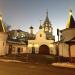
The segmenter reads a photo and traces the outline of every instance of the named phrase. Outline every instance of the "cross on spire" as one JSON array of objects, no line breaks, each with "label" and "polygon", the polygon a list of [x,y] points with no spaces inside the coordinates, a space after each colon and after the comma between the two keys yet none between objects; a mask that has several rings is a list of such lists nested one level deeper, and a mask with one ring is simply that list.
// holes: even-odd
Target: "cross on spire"
[{"label": "cross on spire", "polygon": [[40,25],[39,29],[42,29],[41,21],[43,20],[40,20]]},{"label": "cross on spire", "polygon": [[69,15],[72,15],[72,9],[69,10]]},{"label": "cross on spire", "polygon": [[69,13],[69,18],[67,23],[66,28],[75,28],[75,21],[72,15],[72,10],[70,8]]},{"label": "cross on spire", "polygon": [[48,10],[47,8],[46,15],[48,18]]}]

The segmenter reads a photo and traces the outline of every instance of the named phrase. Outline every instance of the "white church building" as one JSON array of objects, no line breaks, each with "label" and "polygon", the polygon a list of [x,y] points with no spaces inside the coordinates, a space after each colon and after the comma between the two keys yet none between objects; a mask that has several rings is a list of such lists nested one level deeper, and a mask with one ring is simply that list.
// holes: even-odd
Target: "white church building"
[{"label": "white church building", "polygon": [[[55,55],[56,53],[56,49],[54,48],[56,48],[54,43],[55,41],[55,36],[53,36],[53,30],[51,22],[50,22],[48,17],[48,13],[47,11],[46,16],[44,23],[41,25],[40,23],[39,31],[37,32],[34,40],[28,40],[28,53],[31,53],[36,54],[34,53],[39,54],[48,54],[46,55],[50,54]],[[33,27],[31,30],[31,31],[33,35]]]},{"label": "white church building", "polygon": [[[55,55],[56,54],[56,50],[55,47],[56,49],[55,42],[55,36],[53,36],[53,28],[51,22],[50,22],[48,17],[48,13],[47,11],[46,16],[44,23],[41,25],[40,23],[39,30],[35,35],[35,38],[32,40],[33,39],[29,40],[28,41],[28,45],[27,45],[24,43],[18,43],[10,41],[7,40],[8,34],[6,31],[5,27],[2,20],[2,16],[0,16],[0,55],[12,54],[27,53],[38,54],[42,54],[49,55],[50,54]],[[31,33],[33,36],[33,27],[31,27]]]}]

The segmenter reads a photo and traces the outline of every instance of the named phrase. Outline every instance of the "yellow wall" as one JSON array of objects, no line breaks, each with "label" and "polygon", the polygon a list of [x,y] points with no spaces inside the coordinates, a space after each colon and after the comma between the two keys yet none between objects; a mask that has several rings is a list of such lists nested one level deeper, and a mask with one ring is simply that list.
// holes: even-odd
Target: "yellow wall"
[{"label": "yellow wall", "polygon": [[69,57],[69,49],[68,51],[69,46],[68,45],[64,43],[60,43],[59,46],[59,54],[60,56]]},{"label": "yellow wall", "polygon": [[27,51],[27,47],[28,46],[24,45],[19,44],[21,45],[17,44],[7,43],[7,55],[9,50],[9,45],[12,45],[12,54],[17,54],[18,52],[17,51],[19,47],[22,51],[20,52],[22,53],[27,53],[28,49]]},{"label": "yellow wall", "polygon": [[5,55],[6,53],[6,43],[7,37],[7,33],[1,32],[0,33],[0,55]]},{"label": "yellow wall", "polygon": [[71,57],[75,57],[75,45],[71,45],[70,48],[71,53]]},{"label": "yellow wall", "polygon": [[[55,46],[54,41],[55,40],[48,40],[46,39],[46,35],[44,31],[43,30],[39,30],[41,31],[37,32],[35,40],[28,40],[28,47],[29,53],[32,53],[32,49],[33,45],[35,48],[35,53],[39,53],[39,47],[44,44],[48,46],[50,49],[50,53],[55,54],[56,54]],[[40,36],[41,33],[41,38]]]}]

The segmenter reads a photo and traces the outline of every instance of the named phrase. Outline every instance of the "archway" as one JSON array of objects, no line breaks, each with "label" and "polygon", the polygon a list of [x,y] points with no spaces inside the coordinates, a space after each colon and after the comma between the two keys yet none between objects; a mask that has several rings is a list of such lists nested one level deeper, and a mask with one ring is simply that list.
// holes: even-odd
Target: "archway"
[{"label": "archway", "polygon": [[49,47],[46,45],[41,45],[39,48],[39,54],[41,54],[48,55],[49,53]]}]

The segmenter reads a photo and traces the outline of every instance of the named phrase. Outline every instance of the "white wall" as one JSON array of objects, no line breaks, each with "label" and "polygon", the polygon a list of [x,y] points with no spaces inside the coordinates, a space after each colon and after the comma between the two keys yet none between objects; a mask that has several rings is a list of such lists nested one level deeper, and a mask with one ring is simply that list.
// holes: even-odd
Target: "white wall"
[{"label": "white wall", "polygon": [[7,37],[7,33],[1,32],[0,33],[0,55],[5,55],[6,53],[6,43]]},{"label": "white wall", "polygon": [[18,44],[16,43],[15,45],[13,42],[13,45],[12,42],[8,43],[7,44],[7,55],[9,50],[9,45],[12,45],[12,54],[17,54],[18,52],[17,51],[19,47],[22,51],[21,53],[27,53],[28,49],[26,45]]},{"label": "white wall", "polygon": [[64,43],[60,43],[59,46],[59,54],[60,56],[69,57],[69,46],[68,45]]},{"label": "white wall", "polygon": [[71,45],[70,47],[71,57],[75,57],[75,45]]},{"label": "white wall", "polygon": [[[39,47],[44,44],[48,46],[49,47],[51,52],[49,53],[56,54],[55,44],[53,44],[54,42],[54,40],[47,40],[46,38],[46,34],[41,30],[38,32],[37,32],[35,40],[28,40],[28,47],[29,53],[32,53],[32,48],[34,45],[35,49],[35,53],[39,53]],[[40,36],[41,33],[41,38]]]}]

